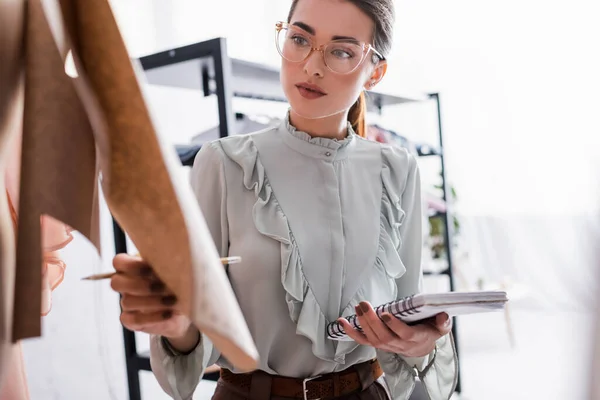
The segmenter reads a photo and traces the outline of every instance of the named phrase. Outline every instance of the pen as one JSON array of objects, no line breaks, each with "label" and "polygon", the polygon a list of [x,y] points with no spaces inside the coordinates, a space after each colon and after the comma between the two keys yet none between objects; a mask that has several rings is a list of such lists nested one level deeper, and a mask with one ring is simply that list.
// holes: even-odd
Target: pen
[{"label": "pen", "polygon": [[[82,280],[88,280],[93,281],[107,279],[111,278],[113,276],[119,273],[116,271],[112,271],[114,272],[102,273],[93,275],[82,278]],[[233,257],[229,257],[221,258],[220,260],[223,265],[233,264],[241,262],[241,257],[237,256],[231,256]]]}]

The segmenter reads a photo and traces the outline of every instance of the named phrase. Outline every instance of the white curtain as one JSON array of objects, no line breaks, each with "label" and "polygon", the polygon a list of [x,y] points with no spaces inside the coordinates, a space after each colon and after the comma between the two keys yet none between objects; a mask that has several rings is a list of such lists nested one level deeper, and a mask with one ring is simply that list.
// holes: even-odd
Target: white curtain
[{"label": "white curtain", "polygon": [[[598,296],[598,299],[596,311],[596,327],[594,336],[595,340],[594,346],[592,368],[590,368],[590,372],[588,373],[588,377],[590,384],[590,400],[600,400],[600,382],[597,378],[600,374],[600,296]],[[598,287],[600,290],[600,285]]]},{"label": "white curtain", "polygon": [[463,243],[469,254],[468,261],[458,267],[472,277],[481,277],[489,284],[505,282],[518,284],[517,300],[533,307],[578,312],[595,309],[595,298],[600,276],[598,269],[599,261],[600,215],[559,215],[486,216],[465,216],[461,218]]}]

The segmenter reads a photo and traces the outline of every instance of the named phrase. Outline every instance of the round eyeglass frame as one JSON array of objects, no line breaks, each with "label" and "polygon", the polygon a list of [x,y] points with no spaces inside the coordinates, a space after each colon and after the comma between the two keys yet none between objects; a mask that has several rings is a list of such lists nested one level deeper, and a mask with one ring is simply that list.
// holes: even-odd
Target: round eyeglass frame
[{"label": "round eyeglass frame", "polygon": [[364,61],[369,53],[371,52],[381,61],[385,60],[385,57],[370,44],[361,42],[359,44],[363,50],[361,59],[354,68],[350,71],[342,73],[334,70],[327,64],[324,51],[326,47],[332,43],[341,42],[335,40],[317,47],[312,47],[312,40],[310,50],[303,60],[297,61],[290,60],[283,55],[279,45],[279,34],[284,29],[296,29],[286,22],[278,21],[275,26],[276,29],[275,42],[277,50],[281,57],[290,62],[297,63],[301,63],[307,60],[311,56],[313,52],[317,51],[321,53],[324,65],[332,72],[337,74],[344,75],[354,72]]}]

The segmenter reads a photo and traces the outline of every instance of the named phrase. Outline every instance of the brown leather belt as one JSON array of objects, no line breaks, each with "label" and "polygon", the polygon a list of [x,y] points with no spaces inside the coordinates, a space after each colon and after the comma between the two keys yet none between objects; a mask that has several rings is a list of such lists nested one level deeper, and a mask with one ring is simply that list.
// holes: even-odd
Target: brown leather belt
[{"label": "brown leather belt", "polygon": [[[305,379],[268,375],[271,381],[271,396],[302,399],[330,399],[358,392],[365,389],[365,380],[369,385],[382,376],[383,372],[377,359],[353,366],[346,370]],[[235,374],[226,369],[221,369],[221,377],[222,381],[246,392],[250,390],[252,379],[257,374],[266,374],[260,371],[247,374]]]}]

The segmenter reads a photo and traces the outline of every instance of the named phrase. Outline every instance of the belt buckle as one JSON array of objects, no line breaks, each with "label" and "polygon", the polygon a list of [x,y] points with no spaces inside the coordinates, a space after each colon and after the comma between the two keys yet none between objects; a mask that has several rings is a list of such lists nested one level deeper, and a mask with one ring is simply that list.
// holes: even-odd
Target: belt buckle
[{"label": "belt buckle", "polygon": [[310,399],[306,396],[308,395],[307,382],[320,378],[323,375],[319,375],[312,377],[303,379],[303,400],[320,400],[318,399]]}]

